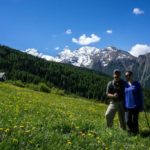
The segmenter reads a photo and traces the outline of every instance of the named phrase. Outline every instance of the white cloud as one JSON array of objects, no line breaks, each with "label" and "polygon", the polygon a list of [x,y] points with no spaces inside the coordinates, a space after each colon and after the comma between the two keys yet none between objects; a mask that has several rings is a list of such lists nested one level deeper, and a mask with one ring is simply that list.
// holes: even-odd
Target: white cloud
[{"label": "white cloud", "polygon": [[135,45],[131,48],[130,52],[133,56],[138,57],[140,55],[147,54],[145,53],[150,53],[150,46],[145,44],[146,45],[142,44],[137,44]]},{"label": "white cloud", "polygon": [[137,15],[144,14],[144,11],[139,8],[134,8],[133,10],[133,14]]},{"label": "white cloud", "polygon": [[64,32],[69,35],[72,34],[72,30],[70,29],[68,29]]},{"label": "white cloud", "polygon": [[76,43],[80,45],[89,45],[89,44],[98,42],[102,39],[101,38],[94,34],[91,34],[91,37],[87,37],[86,34],[84,34],[80,36],[79,39],[73,38],[72,37],[72,42]]},{"label": "white cloud", "polygon": [[67,45],[65,45],[65,48],[69,48],[69,46]]},{"label": "white cloud", "polygon": [[111,30],[107,30],[106,33],[108,34],[112,34],[113,31]]},{"label": "white cloud", "polygon": [[60,49],[60,47],[56,47],[53,49],[58,50]]}]

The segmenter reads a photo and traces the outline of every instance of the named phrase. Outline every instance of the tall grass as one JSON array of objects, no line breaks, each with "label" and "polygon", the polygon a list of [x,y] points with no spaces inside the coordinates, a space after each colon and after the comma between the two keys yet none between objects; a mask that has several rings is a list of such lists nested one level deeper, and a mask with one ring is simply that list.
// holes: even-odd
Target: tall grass
[{"label": "tall grass", "polygon": [[[140,134],[136,136],[129,136],[126,131],[122,131],[122,130],[118,128],[118,119],[116,115],[114,122],[114,127],[111,129],[106,128],[106,124],[104,114],[106,110],[106,106],[97,102],[87,100],[82,98],[67,96],[68,95],[57,94],[57,92],[46,93],[33,91],[32,89],[18,87],[7,83],[0,83],[0,149],[5,150],[21,150],[62,150],[67,149],[74,150],[99,150],[103,149],[118,150],[130,149],[137,150],[148,150],[150,146],[150,136],[147,131],[148,129],[145,118],[143,113],[140,114]],[[148,115],[149,119],[150,117],[149,113]]]}]

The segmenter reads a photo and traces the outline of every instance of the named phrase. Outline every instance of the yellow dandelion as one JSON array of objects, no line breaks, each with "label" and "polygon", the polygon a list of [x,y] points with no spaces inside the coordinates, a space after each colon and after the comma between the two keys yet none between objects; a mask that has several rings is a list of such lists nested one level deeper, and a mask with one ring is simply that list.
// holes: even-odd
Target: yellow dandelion
[{"label": "yellow dandelion", "polygon": [[80,131],[79,134],[82,134],[82,131]]},{"label": "yellow dandelion", "polygon": [[0,128],[0,131],[3,131],[3,128]]},{"label": "yellow dandelion", "polygon": [[13,143],[18,143],[18,140],[14,138],[12,139]]},{"label": "yellow dandelion", "polygon": [[100,140],[97,141],[100,145],[101,141]]},{"label": "yellow dandelion", "polygon": [[67,140],[67,145],[71,145],[73,143],[69,140]]},{"label": "yellow dandelion", "polygon": [[96,134],[96,132],[94,131],[89,131],[93,134]]},{"label": "yellow dandelion", "polygon": [[5,132],[7,133],[11,130],[8,128],[4,130],[6,131]]},{"label": "yellow dandelion", "polygon": [[112,136],[112,134],[113,133],[109,132],[109,135]]},{"label": "yellow dandelion", "polygon": [[80,134],[83,136],[85,136],[85,133]]},{"label": "yellow dandelion", "polygon": [[22,125],[20,125],[20,128],[24,128],[24,126]]},{"label": "yellow dandelion", "polygon": [[92,134],[90,133],[88,133],[88,136],[92,136]]},{"label": "yellow dandelion", "polygon": [[77,129],[79,129],[79,126],[74,127]]}]

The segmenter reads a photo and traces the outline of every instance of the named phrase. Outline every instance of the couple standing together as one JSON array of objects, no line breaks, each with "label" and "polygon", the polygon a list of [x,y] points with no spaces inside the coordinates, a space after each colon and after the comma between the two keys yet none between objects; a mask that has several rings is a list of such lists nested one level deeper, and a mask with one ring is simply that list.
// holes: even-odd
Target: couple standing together
[{"label": "couple standing together", "polygon": [[130,71],[126,71],[125,73],[126,81],[123,81],[121,78],[121,72],[117,69],[115,69],[113,73],[113,75],[114,79],[107,84],[106,94],[109,99],[110,99],[110,103],[105,114],[107,125],[108,127],[112,127],[114,118],[117,111],[120,124],[120,127],[125,130],[126,128],[126,123],[127,125],[130,133],[138,134],[137,133],[139,132],[139,128],[138,123],[139,112],[143,110],[143,96],[141,86],[139,82],[133,80],[133,73]]}]

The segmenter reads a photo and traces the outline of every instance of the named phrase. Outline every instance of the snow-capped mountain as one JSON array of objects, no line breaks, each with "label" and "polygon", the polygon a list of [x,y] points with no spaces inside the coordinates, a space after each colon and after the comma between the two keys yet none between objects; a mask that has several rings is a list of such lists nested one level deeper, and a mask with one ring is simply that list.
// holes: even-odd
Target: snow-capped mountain
[{"label": "snow-capped mountain", "polygon": [[96,60],[97,61],[101,62],[101,65],[104,67],[108,66],[108,65],[112,60],[117,59],[117,60],[125,58],[133,58],[133,56],[129,54],[129,53],[125,51],[119,50],[117,48],[113,47],[108,47],[104,49],[99,49],[95,47],[94,47],[84,46],[86,47],[82,47],[76,50],[72,51],[70,49],[66,48],[61,52],[60,52],[58,56],[54,57],[48,55],[44,55],[40,53],[35,49],[28,49],[25,51],[29,54],[48,60],[59,62],[68,63],[72,64],[76,66],[80,66],[85,67],[92,68],[92,67]]},{"label": "snow-capped mountain", "polygon": [[91,47],[87,46],[86,47],[82,47],[74,51],[72,51],[68,49],[66,49],[60,53],[58,57],[59,57],[60,62],[69,63],[70,63],[76,66],[80,66],[85,67],[92,68],[92,67],[95,62],[95,61],[99,61],[103,67],[109,66],[108,65],[112,60],[117,59],[117,60],[119,59],[128,58],[132,59],[134,57],[129,54],[129,53],[118,49],[114,47],[108,47],[104,49],[99,49],[95,47]]},{"label": "snow-capped mountain", "polygon": [[97,54],[100,53],[100,49],[93,47],[82,47],[76,50],[72,51],[70,49],[66,48],[55,57],[47,55],[44,55],[40,53],[35,49],[28,49],[25,51],[29,54],[42,58],[46,59],[46,60],[59,62],[68,63],[72,64],[76,66],[82,66],[87,67],[91,65],[92,63],[92,57]]},{"label": "snow-capped mountain", "polygon": [[133,70],[135,79],[139,80],[143,82],[143,85],[150,87],[150,75],[149,77],[150,71],[150,67],[149,63],[150,53],[148,54],[137,57],[135,57],[129,53],[129,52],[118,49],[114,47],[109,47],[102,49],[101,49],[94,47],[85,46],[80,48],[73,51],[72,51],[68,48],[66,48],[55,57],[47,55],[43,55],[43,54],[34,49],[27,49],[26,51],[27,53],[38,57],[43,58],[49,61],[54,61],[64,63],[68,63],[76,66],[83,67],[103,72],[107,74],[112,75],[113,70],[116,68],[120,69],[123,73],[127,70]]},{"label": "snow-capped mountain", "polygon": [[87,47],[82,47],[72,52],[68,49],[64,49],[64,51],[62,51],[59,55],[59,59],[60,57],[61,62],[66,63],[70,63],[76,66],[79,66],[91,68],[93,63],[93,61],[92,57],[98,54],[99,52],[100,54],[100,49],[93,47],[89,47],[85,46]]}]

